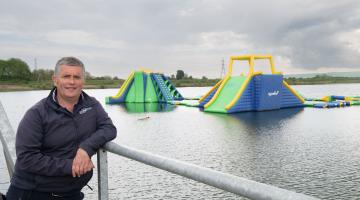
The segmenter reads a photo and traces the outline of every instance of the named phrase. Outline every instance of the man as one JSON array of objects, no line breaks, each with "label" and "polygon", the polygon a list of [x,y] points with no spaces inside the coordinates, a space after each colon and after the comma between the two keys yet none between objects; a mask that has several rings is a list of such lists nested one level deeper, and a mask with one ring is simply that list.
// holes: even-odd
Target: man
[{"label": "man", "polygon": [[116,137],[116,129],[111,120],[98,101],[94,98],[89,96],[82,90],[84,82],[85,70],[83,63],[75,57],[64,57],[59,60],[56,65],[53,80],[55,87],[50,93],[48,97],[43,99],[27,111],[20,123],[17,131],[16,140],[16,151],[17,157],[14,174],[11,180],[11,184],[6,196],[7,200],[38,200],[57,199],[78,200],[83,199],[84,196],[81,190],[88,182],[91,178],[94,165],[90,159],[102,145]]}]

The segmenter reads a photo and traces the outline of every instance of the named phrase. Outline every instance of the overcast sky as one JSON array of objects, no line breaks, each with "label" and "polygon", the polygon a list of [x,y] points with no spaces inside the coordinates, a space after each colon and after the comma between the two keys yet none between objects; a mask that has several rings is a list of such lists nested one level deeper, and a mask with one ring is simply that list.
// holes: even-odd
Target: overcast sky
[{"label": "overcast sky", "polygon": [[130,0],[126,1],[114,0],[101,1],[91,0],[36,0],[32,1],[0,0],[0,59],[19,58],[27,62],[33,70],[35,57],[39,68],[52,69],[57,60],[64,56],[74,56],[83,60],[88,71],[94,75],[108,75],[126,78],[131,71],[143,67],[170,74],[175,74],[177,69],[182,69],[188,74],[198,77],[219,77],[221,70],[221,61],[224,57],[226,66],[230,56],[245,54],[273,54],[278,70],[288,74],[293,73],[327,71],[349,71],[360,70],[360,0],[331,1],[327,0],[266,0],[262,1],[250,0],[245,1],[239,0]]}]

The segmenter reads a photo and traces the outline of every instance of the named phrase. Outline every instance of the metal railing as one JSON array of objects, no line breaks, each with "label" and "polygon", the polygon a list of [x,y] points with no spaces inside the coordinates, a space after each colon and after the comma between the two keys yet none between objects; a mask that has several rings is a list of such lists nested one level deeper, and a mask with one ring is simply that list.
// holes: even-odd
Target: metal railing
[{"label": "metal railing", "polygon": [[[107,151],[163,170],[215,187],[241,196],[256,200],[315,200],[316,198],[302,194],[261,183],[221,172],[177,160],[164,157],[147,152],[111,142],[110,142],[97,152],[98,184],[98,196],[99,200],[108,200],[108,170]],[[10,177],[12,176],[14,168],[14,160],[16,159],[15,150],[15,135],[7,117],[4,109],[0,101],[0,137]]]},{"label": "metal railing", "polygon": [[15,145],[15,136],[14,132],[3,107],[1,101],[0,104],[0,138],[2,145],[5,159],[8,170],[10,177],[13,175],[14,169],[14,160],[16,160]]}]

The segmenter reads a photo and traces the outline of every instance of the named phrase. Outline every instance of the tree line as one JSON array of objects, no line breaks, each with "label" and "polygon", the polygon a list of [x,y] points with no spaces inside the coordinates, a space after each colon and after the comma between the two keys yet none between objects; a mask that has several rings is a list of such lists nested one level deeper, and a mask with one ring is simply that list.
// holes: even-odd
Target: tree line
[{"label": "tree line", "polygon": [[[7,60],[0,60],[0,80],[3,81],[10,82],[14,81],[18,82],[35,81],[39,82],[51,80],[55,70],[49,69],[35,69],[31,71],[27,63],[22,60],[18,58],[11,58]],[[173,80],[181,80],[185,81],[194,80],[207,80],[207,77],[204,76],[200,79],[193,78],[192,76],[187,74],[182,70],[177,70],[176,75],[172,74],[169,78]],[[119,80],[118,76],[113,77],[109,76],[101,76],[99,77],[93,76],[88,72],[86,72],[85,76],[87,80]]]},{"label": "tree line", "polygon": [[[175,80],[190,79],[194,79],[190,74],[190,76],[182,70],[177,70],[176,75],[172,74],[169,78],[174,80],[177,79]],[[206,76],[202,76],[201,80],[202,79],[203,80],[207,80],[208,78]]]},{"label": "tree line", "polygon": [[[31,71],[27,63],[22,60],[18,58],[11,58],[7,60],[0,60],[0,81],[3,82],[15,83],[40,82],[50,82],[54,73],[54,70],[46,69],[36,69]],[[360,83],[360,77],[335,77],[324,75],[318,75],[311,78],[284,78],[290,85],[309,84],[320,84],[343,83]],[[169,77],[173,83],[177,86],[211,86],[217,83],[220,79],[209,79],[204,76],[201,78],[194,78],[190,75],[186,74],[183,70],[177,70],[175,74],[170,75]],[[87,80],[89,80],[88,84],[99,85],[103,87],[110,86],[116,86],[124,80],[120,80],[118,77],[104,76],[97,77],[93,76],[87,71],[85,75]],[[41,86],[42,88],[46,86]]]},{"label": "tree line", "polygon": [[0,60],[0,79],[3,80],[30,80],[31,78],[32,73],[31,72],[28,65],[23,61],[21,59],[15,58],[10,58],[12,59],[4,60]]},{"label": "tree line", "polygon": [[293,77],[285,78],[286,82],[291,85],[302,85],[321,84],[327,84],[346,83],[360,83],[360,77],[339,77],[331,76],[324,74],[322,75],[317,75],[313,77],[307,78],[297,78]]},{"label": "tree line", "polygon": [[[0,58],[0,80],[3,81],[47,81],[51,80],[54,73],[54,70],[46,69],[35,69],[31,71],[27,63],[22,60],[18,58],[11,58],[7,60],[1,60]],[[97,77],[93,76],[88,72],[86,72],[85,77],[89,80],[119,80],[119,78],[118,77],[104,76]]]}]

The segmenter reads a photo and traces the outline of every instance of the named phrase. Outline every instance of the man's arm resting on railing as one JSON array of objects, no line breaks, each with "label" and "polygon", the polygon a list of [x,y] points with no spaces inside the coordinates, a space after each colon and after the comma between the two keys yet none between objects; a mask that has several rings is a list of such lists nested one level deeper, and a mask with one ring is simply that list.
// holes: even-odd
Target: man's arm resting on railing
[{"label": "man's arm resting on railing", "polygon": [[113,125],[112,121],[99,102],[96,106],[97,117],[96,121],[97,125],[97,130],[93,133],[92,133],[90,137],[80,143],[80,148],[84,149],[88,154],[90,157],[96,153],[104,144],[112,140],[116,137],[117,133],[116,127]]}]

